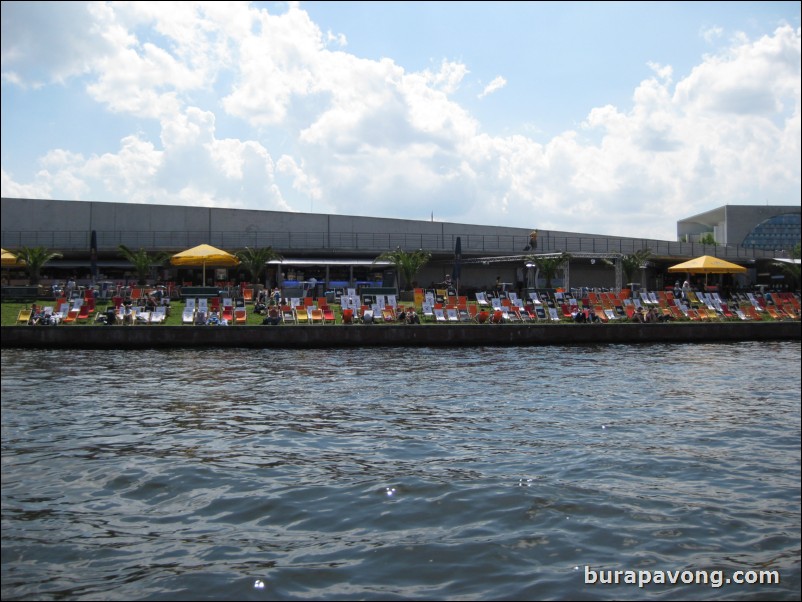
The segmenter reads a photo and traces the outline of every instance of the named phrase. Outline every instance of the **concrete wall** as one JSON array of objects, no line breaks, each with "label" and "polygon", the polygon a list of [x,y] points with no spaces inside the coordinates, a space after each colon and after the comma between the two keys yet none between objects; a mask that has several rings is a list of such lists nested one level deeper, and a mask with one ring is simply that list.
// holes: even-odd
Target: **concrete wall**
[{"label": "concrete wall", "polygon": [[726,323],[609,324],[599,325],[565,324],[446,325],[438,324],[411,325],[245,326],[214,327],[200,326],[62,326],[55,327],[15,326],[2,327],[2,348],[85,348],[117,350],[147,348],[206,347],[291,348],[397,346],[496,346],[592,344],[622,344],[658,342],[691,343],[709,341],[779,340],[802,340],[802,322],[776,322],[764,323],[730,322]]},{"label": "concrete wall", "polygon": [[383,232],[402,234],[461,235],[485,235],[528,236],[531,226],[520,228],[370,217],[234,209],[138,204],[4,198],[0,207],[3,229],[10,231],[78,231],[105,230],[162,232],[167,231],[221,231],[246,232],[250,231],[348,233]]}]

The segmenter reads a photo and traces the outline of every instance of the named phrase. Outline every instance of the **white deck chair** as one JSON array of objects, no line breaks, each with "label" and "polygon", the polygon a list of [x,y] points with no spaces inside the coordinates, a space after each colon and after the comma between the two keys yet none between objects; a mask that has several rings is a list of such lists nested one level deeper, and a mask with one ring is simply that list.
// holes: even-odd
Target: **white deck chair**
[{"label": "white deck chair", "polygon": [[438,322],[446,322],[447,320],[443,309],[441,308],[434,308],[433,311],[435,319]]},{"label": "white deck chair", "polygon": [[196,307],[196,300],[193,298],[188,298],[186,301],[186,305],[182,313],[182,323],[187,324],[191,324],[194,322]]},{"label": "white deck chair", "polygon": [[58,311],[53,314],[54,319],[60,322],[66,317],[69,311],[70,307],[69,302],[65,303],[61,303],[59,306]]},{"label": "white deck chair", "polygon": [[150,323],[164,323],[166,316],[166,306],[157,306],[155,310],[150,314]]}]

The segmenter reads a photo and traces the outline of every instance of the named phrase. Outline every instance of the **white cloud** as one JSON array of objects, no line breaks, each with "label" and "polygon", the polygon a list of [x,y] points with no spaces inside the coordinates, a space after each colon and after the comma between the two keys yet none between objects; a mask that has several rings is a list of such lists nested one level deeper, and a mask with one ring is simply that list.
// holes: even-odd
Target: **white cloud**
[{"label": "white cloud", "polygon": [[17,82],[25,86],[35,87],[54,82],[61,83],[74,76],[91,71],[97,53],[106,54],[114,49],[91,27],[86,27],[92,20],[91,11],[92,5],[85,2],[3,2],[0,8],[2,12],[2,34],[0,38],[3,78],[9,73],[8,80]]},{"label": "white cloud", "polygon": [[712,44],[722,37],[724,34],[724,29],[718,26],[711,26],[713,27],[708,27],[702,30],[700,34],[705,41],[709,44]]},{"label": "white cloud", "polygon": [[[324,32],[294,3],[281,15],[255,9],[246,3],[93,4],[90,11],[73,7],[67,32],[58,38],[65,56],[39,56],[35,62],[24,54],[29,46],[24,28],[3,41],[3,85],[27,85],[78,78],[97,102],[123,117],[136,117],[161,126],[159,140],[150,140],[133,125],[115,149],[88,157],[64,148],[43,153],[41,167],[32,182],[19,182],[3,167],[2,195],[186,204],[303,211],[313,205],[316,211],[425,219],[431,214],[453,221],[673,239],[676,220],[723,204],[798,201],[800,185],[800,30],[784,26],[756,41],[741,36],[719,53],[705,57],[689,75],[674,83],[672,66],[649,63],[654,75],[634,86],[630,107],[605,106],[592,109],[579,127],[540,144],[525,135],[489,136],[456,97],[469,72],[467,64],[443,60],[435,70],[409,71],[391,59],[368,60],[328,46],[346,40]],[[484,97],[507,84],[499,75],[480,94]]]},{"label": "white cloud", "polygon": [[507,82],[505,78],[501,76],[497,76],[488,84],[478,96],[478,98],[483,98],[497,91],[506,86]]}]

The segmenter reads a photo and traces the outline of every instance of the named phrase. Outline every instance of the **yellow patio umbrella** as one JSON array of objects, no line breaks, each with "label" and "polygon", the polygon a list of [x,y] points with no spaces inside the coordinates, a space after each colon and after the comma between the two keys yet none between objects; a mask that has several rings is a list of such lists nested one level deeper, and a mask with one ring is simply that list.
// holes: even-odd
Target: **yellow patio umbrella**
[{"label": "yellow patio umbrella", "polygon": [[705,274],[705,282],[707,282],[707,274],[726,274],[745,273],[747,268],[724,260],[716,257],[706,255],[669,267],[667,272],[681,272],[693,274]]},{"label": "yellow patio umbrella", "polygon": [[4,249],[0,249],[2,252],[2,267],[9,267],[20,266],[24,265],[24,262],[18,260],[18,258],[12,253]]},{"label": "yellow patio umbrella", "polygon": [[187,250],[183,251],[172,256],[170,261],[172,265],[179,266],[203,266],[203,283],[205,286],[206,280],[206,265],[230,267],[238,265],[240,262],[237,257],[225,251],[206,244],[202,244]]}]

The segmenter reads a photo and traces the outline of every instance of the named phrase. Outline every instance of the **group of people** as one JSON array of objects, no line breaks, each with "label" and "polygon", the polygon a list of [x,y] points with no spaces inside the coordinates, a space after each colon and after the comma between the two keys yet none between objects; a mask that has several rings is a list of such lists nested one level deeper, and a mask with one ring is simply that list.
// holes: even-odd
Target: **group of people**
[{"label": "group of people", "polygon": [[221,316],[219,312],[215,311],[209,312],[208,315],[203,311],[199,311],[195,313],[194,324],[197,325],[222,326],[229,326],[229,321]]},{"label": "group of people", "polygon": [[58,324],[58,319],[50,312],[46,312],[44,307],[36,304],[32,304],[31,311],[31,316],[28,323],[32,325],[54,325]]},{"label": "group of people", "polygon": [[409,308],[398,312],[397,317],[397,321],[402,323],[411,324],[420,324],[420,318],[414,308]]},{"label": "group of people", "polygon": [[268,315],[269,313],[268,307],[280,307],[282,295],[280,289],[277,287],[269,291],[265,289],[260,292],[255,302],[254,312],[263,315]]},{"label": "group of people", "polygon": [[641,307],[636,309],[632,317],[633,321],[641,323],[664,322],[674,320],[673,316],[668,315],[657,311],[654,307],[648,309]]},{"label": "group of people", "polygon": [[600,323],[602,322],[601,318],[597,315],[592,307],[591,307],[586,310],[581,310],[577,308],[572,312],[572,316],[575,322],[580,323]]}]

